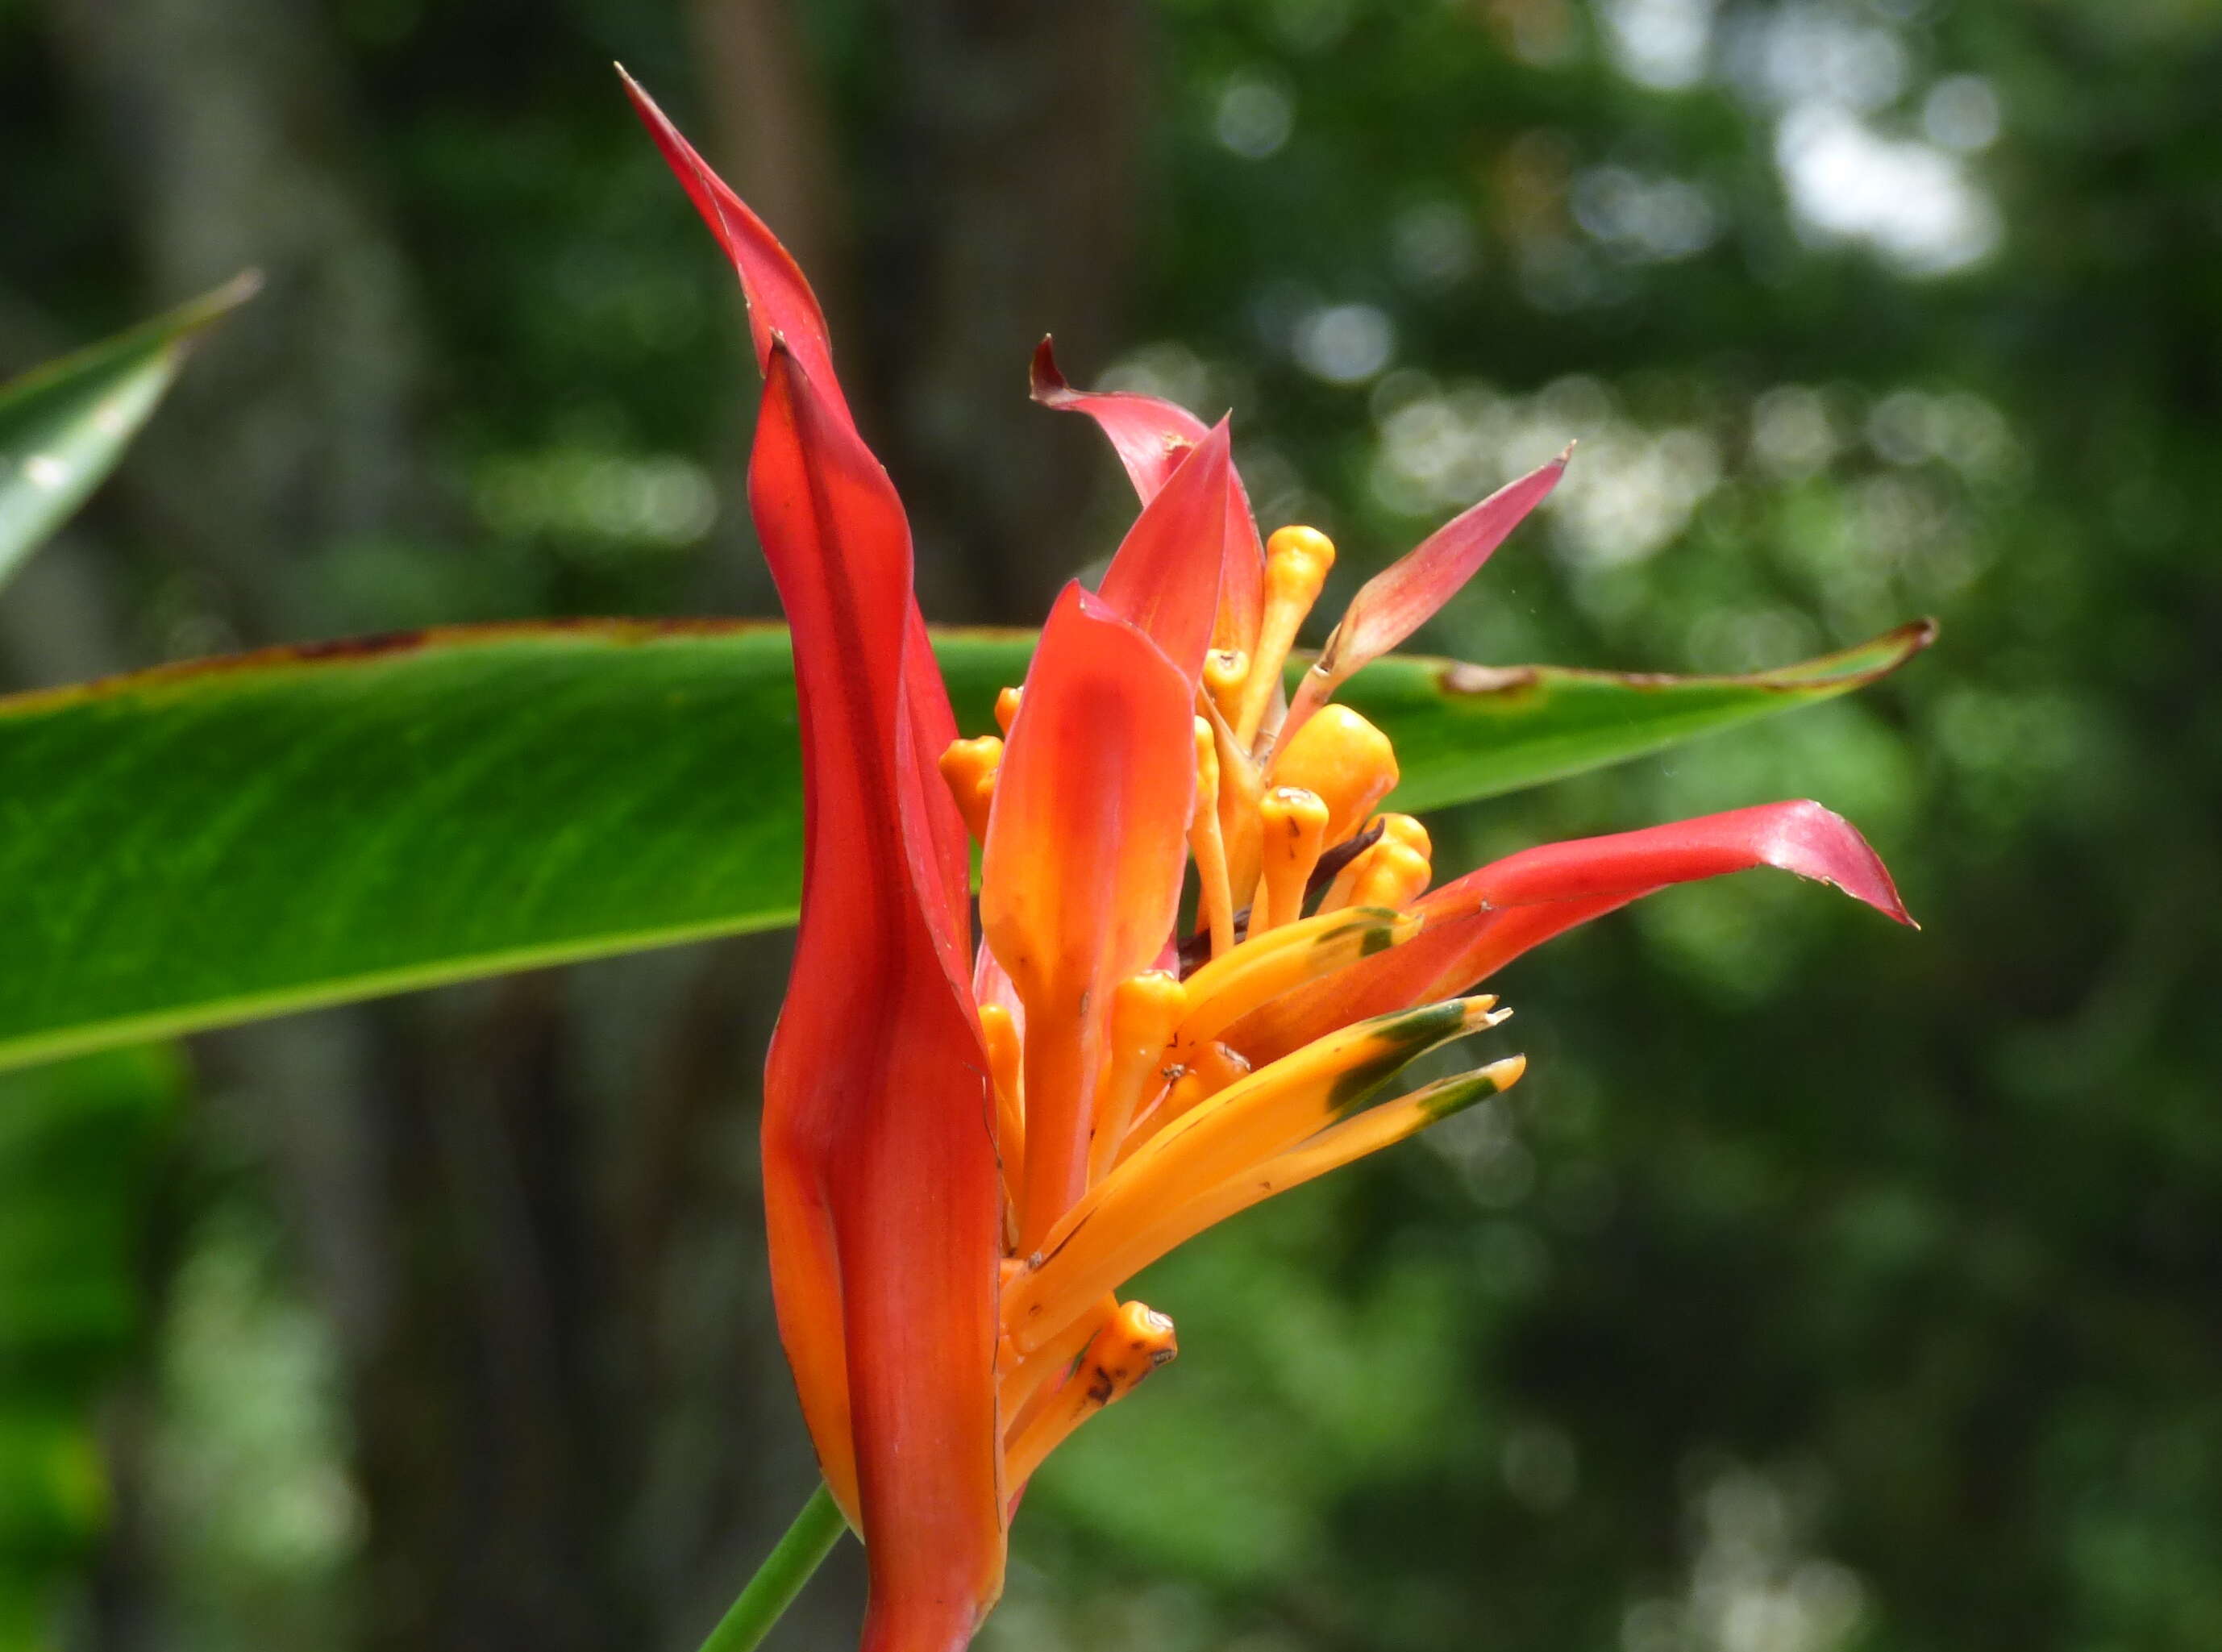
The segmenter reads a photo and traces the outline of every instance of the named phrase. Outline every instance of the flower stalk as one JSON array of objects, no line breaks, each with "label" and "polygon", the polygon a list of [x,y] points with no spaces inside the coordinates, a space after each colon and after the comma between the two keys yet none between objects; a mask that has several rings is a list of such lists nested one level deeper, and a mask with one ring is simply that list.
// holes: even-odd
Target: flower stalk
[{"label": "flower stalk", "polygon": [[704,1643],[700,1652],[752,1652],[782,1616],[849,1528],[830,1491],[821,1483]]}]

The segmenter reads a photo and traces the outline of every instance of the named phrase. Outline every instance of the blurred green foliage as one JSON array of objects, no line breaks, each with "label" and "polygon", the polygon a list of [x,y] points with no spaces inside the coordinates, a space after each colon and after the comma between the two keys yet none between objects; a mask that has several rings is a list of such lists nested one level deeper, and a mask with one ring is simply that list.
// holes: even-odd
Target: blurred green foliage
[{"label": "blurred green foliage", "polygon": [[39,1644],[61,1563],[77,1560],[109,1514],[109,1494],[88,1395],[114,1376],[124,1354],[146,1342],[146,1215],[158,1153],[177,1112],[184,1072],[173,1055],[160,1047],[116,1052],[0,1078],[0,1646]]},{"label": "blurred green foliage", "polygon": [[[1067,368],[1236,410],[1237,453],[1263,514],[1334,531],[1342,591],[1465,500],[1578,437],[1569,483],[1422,643],[1466,658],[1709,670],[1771,664],[1936,612],[1941,646],[1867,696],[1441,822],[1438,863],[1776,795],[1817,795],[1870,832],[1927,929],[1911,937],[1787,880],[1741,879],[1662,896],[1506,973],[1526,1083],[1423,1145],[1289,1197],[1164,1265],[1140,1292],[1181,1322],[1183,1358],[1060,1454],[1026,1502],[995,1647],[1878,1652],[2213,1648],[2222,1636],[2222,1033],[2209,986],[2222,962],[2222,589],[2211,524],[2222,518],[2222,12],[2189,0],[1161,1],[1149,13],[1142,256],[1120,350]],[[721,270],[606,79],[619,55],[686,118],[693,47],[663,9],[355,0],[315,10],[419,332],[424,469],[406,512],[284,535],[256,581],[148,525],[176,519],[122,503],[88,529],[135,659],[210,647],[273,624],[311,631],[537,612],[769,607],[737,508],[748,375]],[[83,86],[42,66],[72,7],[0,4],[0,147],[22,223],[2,273],[17,298],[89,336],[143,306],[145,186],[102,160]],[[844,361],[866,386],[913,313],[916,222],[945,205],[907,170],[913,85],[879,3],[807,8],[802,59],[825,94],[852,238]],[[256,1367],[308,1425],[283,1438],[303,1484],[391,1474],[350,1439],[346,1380],[308,1359]],[[609,1568],[655,1571],[687,1502],[647,1496],[608,1517]],[[689,1411],[684,1452],[750,1459],[792,1415]],[[380,1541],[331,1503],[301,1589],[345,1603],[349,1548]],[[1102,555],[1127,506],[1107,458],[1053,560]],[[194,1608],[211,1644],[330,1644],[259,1620],[234,1597]],[[717,1303],[732,1256],[698,1241],[659,1332]]]}]

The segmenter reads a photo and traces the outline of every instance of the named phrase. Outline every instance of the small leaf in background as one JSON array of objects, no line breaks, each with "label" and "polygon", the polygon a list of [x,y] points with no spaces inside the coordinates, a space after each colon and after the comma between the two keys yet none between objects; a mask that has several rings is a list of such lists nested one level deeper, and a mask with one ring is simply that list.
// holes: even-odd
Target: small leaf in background
[{"label": "small leaf in background", "polygon": [[144,1047],[116,1050],[0,1079],[0,1646],[47,1646],[50,1588],[74,1568],[107,1517],[107,1492],[93,1427],[101,1383],[116,1369],[141,1328],[141,1245],[148,1169],[185,1084],[182,1066],[166,1048]]},{"label": "small leaf in background", "polygon": [[0,583],[3,583],[28,555],[67,518],[110,472],[171,384],[191,344],[208,327],[254,294],[260,278],[248,272],[211,292],[81,351],[38,367],[0,387]]},{"label": "small leaf in background", "polygon": [[[800,806],[792,672],[784,629],[746,622],[602,622],[461,628],[166,667],[101,683],[0,700],[0,1067],[412,988],[782,925],[799,893]],[[1391,737],[1403,762],[1399,807],[1434,808],[1533,785],[1855,689],[1905,663],[1931,634],[1914,625],[1854,649],[1780,671],[1740,677],[1650,678],[1543,667],[1494,669],[1401,656],[1374,663],[1338,695]],[[1025,631],[940,632],[935,642],[963,729],[990,728],[996,690],[1022,679],[1034,637]]]}]

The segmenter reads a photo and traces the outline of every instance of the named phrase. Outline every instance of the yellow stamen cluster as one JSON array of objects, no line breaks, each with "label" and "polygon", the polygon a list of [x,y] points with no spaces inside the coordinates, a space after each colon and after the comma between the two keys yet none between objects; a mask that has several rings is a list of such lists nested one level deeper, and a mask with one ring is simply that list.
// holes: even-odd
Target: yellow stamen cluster
[{"label": "yellow stamen cluster", "polygon": [[[1007,1478],[1014,1489],[1072,1429],[1173,1355],[1171,1321],[1113,1293],[1128,1277],[1194,1234],[1245,1207],[1394,1141],[1516,1081],[1522,1068],[1516,1056],[1377,1106],[1370,1103],[1422,1050],[1495,1024],[1505,1015],[1485,996],[1436,1004],[1341,1028],[1253,1071],[1243,1048],[1242,1021],[1283,995],[1411,939],[1422,921],[1409,909],[1431,877],[1428,834],[1410,815],[1374,813],[1399,776],[1390,741],[1361,716],[1338,705],[1321,707],[1276,751],[1287,656],[1334,562],[1334,545],[1315,530],[1288,527],[1269,540],[1260,628],[1252,650],[1217,650],[1205,657],[1191,751],[1197,786],[1188,838],[1195,873],[1195,915],[1177,970],[1151,970],[1119,983],[1098,1007],[1086,1062],[1074,1027],[1043,1025],[1032,1043],[1011,1008],[991,1002],[981,1019],[995,1094],[996,1146],[1012,1205],[1003,1275],[1001,1371]],[[1053,1103],[1064,1106],[1088,1094],[1087,1189],[1068,1210],[1018,1212],[1030,1108]],[[942,770],[975,838],[984,839],[1003,744],[993,736],[957,742],[941,757]],[[1020,693],[1004,689],[996,719],[1007,735]]]}]

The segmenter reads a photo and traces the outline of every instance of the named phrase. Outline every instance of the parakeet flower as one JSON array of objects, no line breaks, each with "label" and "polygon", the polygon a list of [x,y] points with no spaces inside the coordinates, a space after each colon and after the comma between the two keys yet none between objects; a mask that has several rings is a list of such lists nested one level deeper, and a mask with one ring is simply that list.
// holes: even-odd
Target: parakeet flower
[{"label": "parakeet flower", "polygon": [[[821,312],[795,262],[630,80],[641,115],[741,276],[765,392],[749,473],[751,510],[792,630],[806,788],[806,861],[796,959],[765,1071],[763,1146],[770,1256],[780,1328],[826,1484],[868,1548],[867,1652],[945,1652],[964,1646],[1001,1591],[1008,1517],[1029,1478],[1058,1442],[1173,1355],[1171,1322],[1117,1293],[1133,1273],[1227,1215],[1406,1137],[1517,1080],[1517,1054],[1397,1094],[1397,1075],[1420,1053],[1497,1025],[1508,1012],[1475,986],[1530,945],[1666,885],[1765,864],[1827,882],[1903,922],[1907,917],[1883,865],[1852,827],[1815,803],[1788,802],[1520,853],[1434,889],[1428,833],[1410,816],[1378,812],[1399,777],[1387,737],[1331,697],[1345,678],[1404,639],[1459,587],[1557,481],[1564,455],[1457,518],[1361,589],[1290,697],[1285,668],[1335,553],[1322,534],[1285,526],[1262,542],[1230,456],[1228,430],[1151,397],[1072,390],[1044,345],[1034,363],[1035,399],[1090,417],[1111,440],[1143,502],[1097,588],[1068,584],[1049,615],[1023,684],[1004,693],[1001,733],[960,739],[914,596],[904,512],[845,406]],[[982,851],[976,944],[966,883],[972,841]]]}]

